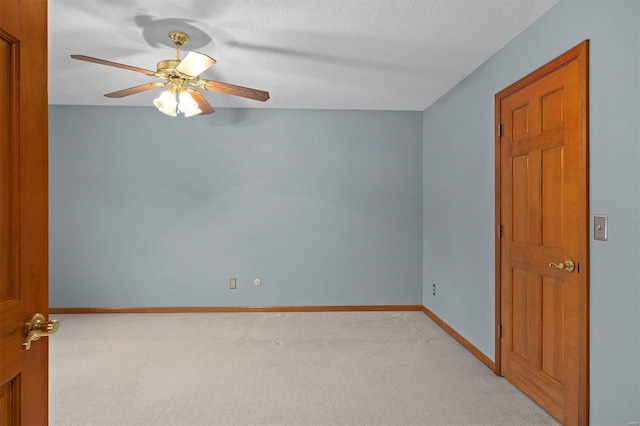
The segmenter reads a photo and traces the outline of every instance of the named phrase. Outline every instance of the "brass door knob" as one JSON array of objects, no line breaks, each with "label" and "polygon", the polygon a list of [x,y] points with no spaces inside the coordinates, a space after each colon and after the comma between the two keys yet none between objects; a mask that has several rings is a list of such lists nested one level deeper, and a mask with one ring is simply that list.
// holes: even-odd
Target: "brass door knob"
[{"label": "brass door knob", "polygon": [[46,321],[44,315],[37,313],[32,317],[30,321],[25,324],[25,331],[26,339],[22,344],[25,350],[29,350],[32,342],[38,340],[42,337],[46,337],[55,333],[59,328],[59,322],[55,320]]},{"label": "brass door knob", "polygon": [[557,264],[555,263],[549,263],[549,266],[553,266],[561,270],[566,270],[567,272],[571,272],[575,269],[575,265],[573,261],[571,260],[566,260],[565,262],[561,262]]}]

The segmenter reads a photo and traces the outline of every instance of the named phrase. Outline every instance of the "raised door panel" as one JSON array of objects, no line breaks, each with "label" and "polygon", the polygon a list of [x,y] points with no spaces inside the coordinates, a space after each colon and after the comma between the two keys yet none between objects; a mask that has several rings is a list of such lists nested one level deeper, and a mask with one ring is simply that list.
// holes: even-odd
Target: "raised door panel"
[{"label": "raised door panel", "polygon": [[11,426],[20,424],[20,388],[19,377],[17,377],[0,386],[0,421],[2,421],[2,425]]},{"label": "raised door panel", "polygon": [[541,196],[540,201],[541,205],[540,212],[541,210],[540,224],[542,239],[542,246],[556,248],[563,247],[564,229],[563,230],[564,212],[564,163],[565,159],[563,146],[558,146],[550,149],[546,149],[541,152]]},{"label": "raised door panel", "polygon": [[0,381],[6,392],[13,391],[20,387],[16,378],[20,371],[22,360],[22,351],[21,344],[24,337],[24,311],[18,266],[19,254],[19,206],[18,202],[19,180],[19,110],[20,102],[17,89],[20,81],[19,68],[19,41],[4,31],[0,31],[0,182],[0,344],[2,360],[2,368],[0,372]]},{"label": "raised door panel", "polygon": [[511,223],[511,237],[513,242],[528,244],[530,241],[530,224],[531,226],[530,207],[530,163],[528,155],[523,155],[518,157],[512,158],[511,177],[511,198],[512,202],[511,206],[513,219]]},{"label": "raised door panel", "polygon": [[519,270],[514,268],[512,271],[511,286],[511,307],[510,348],[511,351],[525,360],[529,360],[529,343],[530,315],[529,310],[531,298],[529,292],[529,274],[525,271]]},{"label": "raised door panel", "polygon": [[541,331],[542,335],[541,344],[541,352],[542,356],[540,369],[550,378],[556,381],[561,385],[564,381],[564,342],[565,338],[564,327],[564,317],[565,289],[564,282],[558,279],[549,277],[542,277],[542,323]]}]

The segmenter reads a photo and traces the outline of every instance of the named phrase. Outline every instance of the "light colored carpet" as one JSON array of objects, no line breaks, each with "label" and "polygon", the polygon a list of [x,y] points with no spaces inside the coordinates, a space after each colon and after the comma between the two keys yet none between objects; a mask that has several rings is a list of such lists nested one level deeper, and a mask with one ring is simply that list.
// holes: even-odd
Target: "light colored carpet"
[{"label": "light colored carpet", "polygon": [[463,425],[556,425],[556,421],[506,381],[496,376],[421,312],[335,312],[331,313],[262,313],[55,315],[61,324],[60,331],[50,341],[50,425]]}]

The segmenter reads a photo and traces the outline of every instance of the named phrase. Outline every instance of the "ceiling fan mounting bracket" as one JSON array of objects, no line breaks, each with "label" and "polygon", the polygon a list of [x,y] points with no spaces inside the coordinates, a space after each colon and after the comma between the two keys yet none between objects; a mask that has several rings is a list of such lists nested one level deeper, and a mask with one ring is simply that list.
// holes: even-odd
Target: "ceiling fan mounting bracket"
[{"label": "ceiling fan mounting bracket", "polygon": [[183,45],[189,40],[189,36],[186,34],[182,32],[176,31],[172,31],[168,33],[169,37],[176,46],[179,47]]}]

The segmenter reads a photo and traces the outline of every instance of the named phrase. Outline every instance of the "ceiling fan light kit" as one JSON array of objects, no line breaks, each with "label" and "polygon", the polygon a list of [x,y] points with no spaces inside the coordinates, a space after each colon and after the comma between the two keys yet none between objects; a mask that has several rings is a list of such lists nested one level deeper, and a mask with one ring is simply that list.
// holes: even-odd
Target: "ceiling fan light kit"
[{"label": "ceiling fan light kit", "polygon": [[196,115],[207,115],[214,112],[213,108],[200,92],[193,87],[198,87],[205,90],[238,96],[263,102],[269,99],[269,92],[200,78],[200,74],[215,64],[215,60],[207,55],[194,51],[189,51],[181,60],[181,48],[189,39],[187,34],[177,31],[170,31],[169,37],[176,47],[176,59],[168,59],[159,61],[155,71],[140,68],[82,55],[71,55],[71,58],[119,68],[141,73],[164,80],[160,82],[149,83],[110,93],[103,95],[110,98],[119,98],[150,90],[168,87],[159,97],[154,99],[153,103],[160,112],[170,116],[177,116],[179,112],[188,117]]}]

